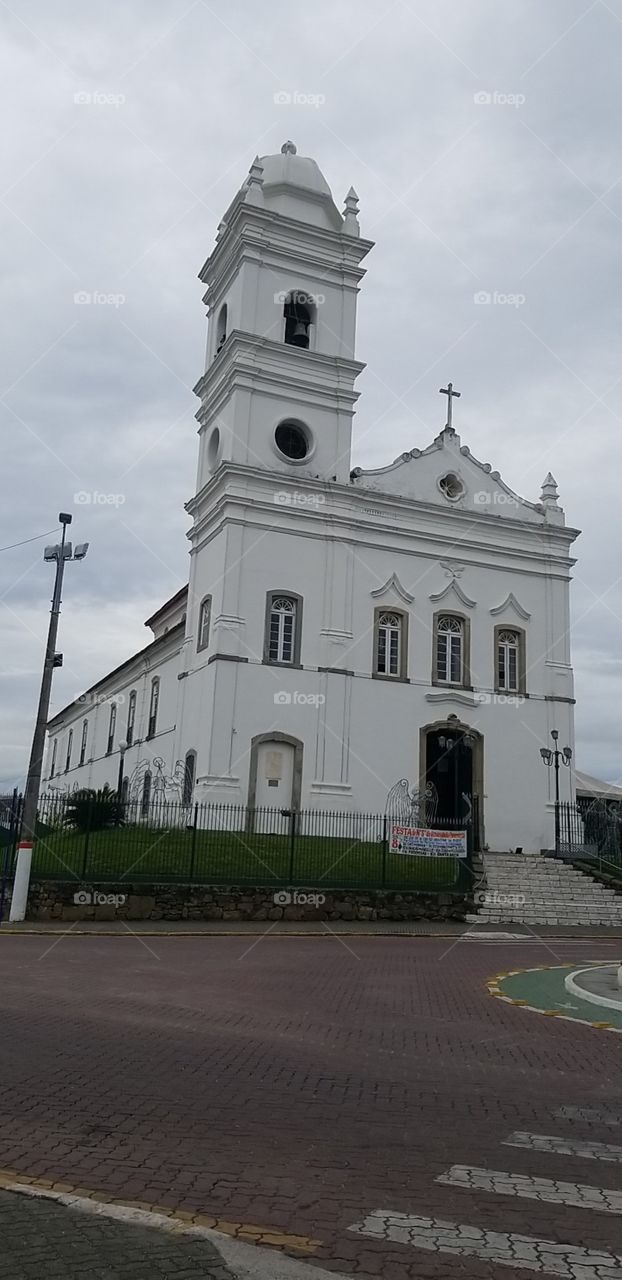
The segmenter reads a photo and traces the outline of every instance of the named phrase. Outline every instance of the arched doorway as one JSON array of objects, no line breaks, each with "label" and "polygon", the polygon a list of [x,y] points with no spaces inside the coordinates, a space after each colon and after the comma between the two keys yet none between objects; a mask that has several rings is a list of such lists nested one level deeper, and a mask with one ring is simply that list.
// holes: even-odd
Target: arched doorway
[{"label": "arched doorway", "polygon": [[459,829],[463,827],[467,830],[469,847],[476,850],[481,847],[483,827],[483,738],[480,732],[461,722],[453,715],[444,720],[425,726],[421,730],[420,753],[420,785],[422,789],[431,782],[435,793],[435,808],[434,826],[439,829]]}]

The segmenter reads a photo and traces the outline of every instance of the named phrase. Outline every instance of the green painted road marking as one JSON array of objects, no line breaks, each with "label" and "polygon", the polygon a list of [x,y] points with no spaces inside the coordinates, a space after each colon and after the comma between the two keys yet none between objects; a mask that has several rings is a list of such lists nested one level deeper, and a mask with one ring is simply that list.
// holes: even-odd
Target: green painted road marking
[{"label": "green painted road marking", "polygon": [[550,966],[496,975],[488,981],[488,990],[494,997],[551,1017],[576,1021],[604,1029],[610,1029],[622,1032],[622,1010],[599,1006],[575,997],[570,999],[564,984],[565,977],[577,967],[574,963],[552,967]]}]

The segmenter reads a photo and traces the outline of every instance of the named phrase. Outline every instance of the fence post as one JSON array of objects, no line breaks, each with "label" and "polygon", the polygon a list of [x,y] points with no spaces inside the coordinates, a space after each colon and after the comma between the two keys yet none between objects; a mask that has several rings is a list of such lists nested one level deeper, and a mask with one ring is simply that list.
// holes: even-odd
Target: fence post
[{"label": "fence post", "polygon": [[85,835],[85,840],[83,853],[82,874],[82,880],[85,881],[86,877],[87,866],[92,819],[92,811],[93,801],[91,796],[89,802],[87,816],[87,821]]},{"label": "fence post", "polygon": [[292,810],[290,816],[290,846],[289,869],[289,881],[290,885],[293,884],[294,874],[295,848],[296,822],[296,810]]},{"label": "fence post", "polygon": [[386,868],[388,844],[388,824],[386,812],[383,818],[383,836],[382,859],[381,882],[381,886],[384,887],[386,883]]},{"label": "fence post", "polygon": [[195,866],[196,842],[198,815],[198,802],[195,802],[194,809],[191,845],[191,853],[189,877],[189,882],[192,883],[194,874]]}]

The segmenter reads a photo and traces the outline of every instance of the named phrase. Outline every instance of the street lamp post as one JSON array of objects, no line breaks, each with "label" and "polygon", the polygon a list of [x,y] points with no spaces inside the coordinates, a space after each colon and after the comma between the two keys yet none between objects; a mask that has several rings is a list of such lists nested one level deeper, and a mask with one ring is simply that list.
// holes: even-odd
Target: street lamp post
[{"label": "street lamp post", "polygon": [[560,759],[563,765],[569,767],[572,759],[572,749],[567,746],[560,750],[557,745],[559,737],[558,730],[551,730],[551,737],[554,742],[554,749],[544,747],[540,748],[540,755],[545,766],[549,768],[554,765],[555,773],[555,852],[558,857],[560,850],[560,792],[559,777]]},{"label": "street lamp post", "polygon": [[126,740],[119,741],[119,764],[117,784],[117,790],[118,812],[117,824],[120,824],[123,808],[123,786],[124,764],[125,754],[129,745]]},{"label": "street lamp post", "polygon": [[71,514],[60,512],[59,521],[62,526],[62,538],[60,544],[47,546],[44,551],[44,561],[56,561],[55,580],[39,699],[23,803],[20,835],[9,921],[24,920],[26,911],[41,777],[53,671],[60,657],[55,653],[60,611],[63,578],[65,562],[72,559],[81,560],[87,555],[88,543],[78,544],[73,552],[71,543],[66,541],[67,526],[72,522]]}]

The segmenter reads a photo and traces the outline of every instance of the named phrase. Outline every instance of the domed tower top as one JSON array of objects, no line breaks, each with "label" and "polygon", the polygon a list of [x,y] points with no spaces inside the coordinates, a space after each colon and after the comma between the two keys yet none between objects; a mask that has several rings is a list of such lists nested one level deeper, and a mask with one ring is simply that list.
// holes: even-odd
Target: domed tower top
[{"label": "domed tower top", "polygon": [[344,220],[334,202],[331,190],[316,161],[309,157],[299,155],[295,144],[288,140],[283,145],[279,153],[257,157],[241,192],[247,196],[252,192],[252,202],[295,219],[332,230],[344,230]]}]

